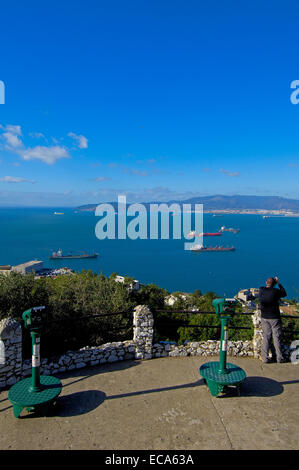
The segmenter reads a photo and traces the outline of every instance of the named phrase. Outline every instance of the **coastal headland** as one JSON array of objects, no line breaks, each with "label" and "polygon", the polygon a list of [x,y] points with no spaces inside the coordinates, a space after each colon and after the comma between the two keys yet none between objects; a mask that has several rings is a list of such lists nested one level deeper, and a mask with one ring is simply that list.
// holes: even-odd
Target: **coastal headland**
[{"label": "coastal headland", "polygon": [[[240,195],[232,196],[217,195],[211,196],[196,197],[185,200],[173,200],[166,202],[158,201],[146,202],[140,203],[149,211],[152,204],[157,204],[161,207],[161,211],[165,210],[165,204],[169,206],[169,211],[176,205],[180,208],[182,212],[196,212],[195,204],[203,204],[203,213],[218,215],[231,214],[251,214],[265,216],[272,216],[295,217],[299,217],[299,200],[284,198],[276,196],[246,196]],[[74,209],[77,212],[94,212],[99,204],[89,204],[80,206]],[[116,210],[118,206],[117,201],[108,203]],[[191,205],[190,209],[185,205]]]}]

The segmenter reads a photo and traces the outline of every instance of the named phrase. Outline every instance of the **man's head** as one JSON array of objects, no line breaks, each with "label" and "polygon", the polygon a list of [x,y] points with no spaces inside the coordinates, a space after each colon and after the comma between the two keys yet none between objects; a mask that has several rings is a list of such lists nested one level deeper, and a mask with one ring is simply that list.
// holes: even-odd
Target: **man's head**
[{"label": "man's head", "polygon": [[276,285],[276,281],[273,277],[269,277],[266,281],[266,286],[269,287],[274,287],[275,283]]}]

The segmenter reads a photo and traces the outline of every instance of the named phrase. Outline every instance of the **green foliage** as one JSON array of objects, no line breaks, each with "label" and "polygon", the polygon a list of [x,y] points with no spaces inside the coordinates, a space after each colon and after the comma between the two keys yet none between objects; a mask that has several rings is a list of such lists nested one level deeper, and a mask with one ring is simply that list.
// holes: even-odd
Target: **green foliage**
[{"label": "green foliage", "polygon": [[289,345],[295,340],[299,340],[299,319],[293,318],[295,319],[289,318],[284,318],[282,315],[282,332],[283,332],[282,336],[282,340],[284,344]]},{"label": "green foliage", "polygon": [[170,311],[161,312],[154,314],[154,342],[163,341],[172,341],[179,342],[180,338],[180,328],[178,328],[178,322],[188,322],[189,316],[188,314],[180,313],[171,313],[171,309]]},{"label": "green foliage", "polygon": [[[23,325],[22,314],[25,310],[34,306],[43,305],[47,306],[48,320],[42,332],[42,352],[44,356],[62,353],[69,349],[77,349],[87,345],[91,346],[121,339],[127,339],[128,335],[127,331],[132,325],[132,310],[136,304],[130,297],[128,290],[124,285],[102,275],[94,274],[90,271],[83,271],[74,275],[66,275],[55,278],[42,278],[34,280],[34,275],[12,274],[8,276],[0,276],[0,319],[10,316],[14,318]],[[29,332],[23,331],[25,357],[29,355],[31,350]],[[125,312],[121,315],[113,316],[92,317],[93,315],[110,313]],[[87,316],[92,318],[82,319]]]},{"label": "green foliage", "polygon": [[[33,306],[46,305],[48,314],[48,321],[42,332],[42,355],[46,357],[61,354],[70,349],[79,349],[80,347],[98,345],[108,342],[129,339],[132,335],[132,311],[136,305],[148,305],[154,316],[154,341],[174,341],[181,344],[187,341],[202,341],[220,338],[220,322],[215,313],[211,314],[202,314],[197,311],[186,314],[186,310],[198,310],[202,312],[215,312],[211,301],[218,297],[213,291],[202,295],[199,290],[189,294],[178,292],[173,294],[177,299],[172,307],[165,307],[165,298],[170,293],[154,284],[142,285],[138,291],[129,289],[133,279],[126,275],[124,283],[115,282],[116,272],[109,277],[89,271],[84,271],[71,275],[59,276],[55,279],[49,278],[34,279],[34,275],[24,275],[12,272],[9,276],[0,275],[0,320],[6,317],[11,317],[23,324],[22,313]],[[235,311],[241,315],[235,315],[228,326],[240,326],[251,328],[243,330],[229,329],[229,340],[247,340],[253,337],[252,315],[242,315],[242,308],[240,304]],[[283,323],[284,343],[289,344],[299,337],[294,331],[299,329],[299,320],[284,318]],[[23,334],[23,345],[24,357],[30,357],[31,351],[30,333],[26,329]],[[122,312],[118,315],[103,315]],[[173,313],[174,309],[181,311]]]},{"label": "green foliage", "polygon": [[21,319],[21,313],[32,306],[32,302],[38,301],[38,303],[43,302],[47,299],[47,294],[41,289],[39,289],[39,282],[35,283],[34,276],[30,275],[24,276],[21,274],[12,272],[10,275],[0,275],[0,319],[7,317],[11,317],[17,319]]},{"label": "green foliage", "polygon": [[[187,341],[204,341],[209,340],[219,339],[220,335],[220,330],[217,326],[220,326],[220,323],[216,315],[217,314],[199,314],[191,314],[188,321],[189,325],[199,325],[199,328],[193,327],[194,328],[182,327],[178,328],[179,338],[178,343],[181,344]],[[216,326],[215,328],[211,328],[211,326]],[[203,328],[208,327],[210,328]]]},{"label": "green foliage", "polygon": [[147,285],[141,285],[140,290],[131,292],[131,298],[136,304],[141,305],[147,305],[154,314],[157,310],[161,310],[165,308],[164,299],[168,294],[166,290],[157,286],[157,285],[152,283]]},{"label": "green foliage", "polygon": [[[181,345],[186,341],[197,341],[216,340],[220,339],[220,321],[215,313],[206,314],[201,312],[216,312],[211,302],[219,296],[213,292],[208,292],[202,296],[199,290],[192,293],[188,294],[186,299],[181,297],[183,293],[173,293],[172,295],[178,297],[172,308],[169,308],[169,312],[159,313],[155,321],[155,337],[159,340],[174,341]],[[253,336],[253,327],[251,315],[242,315],[242,306],[239,304],[235,310],[236,314],[240,313],[241,315],[235,315],[228,326],[243,327],[247,327],[251,329],[241,330],[229,329],[229,339],[233,341],[242,340],[250,340]],[[190,310],[195,308],[200,311],[187,314],[183,310]],[[172,310],[181,310],[183,313],[171,313]],[[179,323],[184,323],[184,326],[179,326]]]}]

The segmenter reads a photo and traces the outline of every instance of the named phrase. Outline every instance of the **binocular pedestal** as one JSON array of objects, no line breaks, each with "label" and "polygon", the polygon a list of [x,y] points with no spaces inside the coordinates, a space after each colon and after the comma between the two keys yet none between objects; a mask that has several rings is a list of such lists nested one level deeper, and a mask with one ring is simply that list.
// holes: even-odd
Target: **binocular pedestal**
[{"label": "binocular pedestal", "polygon": [[240,385],[242,381],[246,378],[246,374],[243,369],[231,363],[227,363],[225,372],[220,374],[219,369],[219,362],[211,362],[203,364],[200,368],[200,373],[209,387],[210,392],[212,396],[217,396],[221,393],[225,391],[229,386],[235,386],[239,396],[240,394]]},{"label": "binocular pedestal", "polygon": [[28,411],[46,411],[49,405],[53,403],[60,393],[62,388],[60,380],[52,376],[40,375],[40,335],[38,329],[31,330],[32,346],[32,376],[24,379],[18,382],[9,389],[8,398],[13,406],[14,417],[18,418],[24,408]]},{"label": "binocular pedestal", "polygon": [[202,365],[199,370],[200,374],[204,379],[208,386],[212,396],[217,396],[221,393],[226,391],[231,386],[235,386],[239,396],[240,394],[240,385],[246,377],[246,374],[244,370],[238,366],[227,362],[228,324],[232,316],[223,314],[224,309],[226,304],[228,304],[230,309],[229,313],[233,313],[233,309],[232,302],[225,302],[225,299],[218,299],[212,303],[216,308],[216,312],[221,322],[221,330],[220,353],[219,361],[209,362]]},{"label": "binocular pedestal", "polygon": [[32,391],[32,378],[30,377],[22,380],[10,388],[8,397],[13,406],[13,413],[17,419],[25,408],[28,412],[34,411],[35,412],[42,411],[46,412],[48,406],[52,404],[60,393],[62,388],[60,380],[52,376],[41,376],[40,385],[40,391]]}]

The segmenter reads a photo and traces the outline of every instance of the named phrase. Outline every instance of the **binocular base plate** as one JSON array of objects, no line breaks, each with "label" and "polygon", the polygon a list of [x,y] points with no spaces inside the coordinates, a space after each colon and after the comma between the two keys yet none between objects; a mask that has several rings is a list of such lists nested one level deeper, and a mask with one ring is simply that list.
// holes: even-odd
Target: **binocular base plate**
[{"label": "binocular base plate", "polygon": [[25,407],[29,411],[37,411],[44,408],[53,403],[60,393],[62,388],[60,380],[52,376],[41,375],[40,378],[40,391],[36,392],[31,390],[32,384],[32,377],[28,377],[18,382],[10,388],[8,395],[8,400],[12,403],[14,415],[17,419]]},{"label": "binocular base plate", "polygon": [[200,374],[205,380],[209,388],[210,392],[213,396],[217,396],[221,393],[225,391],[229,386],[235,386],[237,389],[238,395],[240,395],[240,385],[244,380],[246,378],[246,374],[244,370],[236,365],[235,364],[227,363],[225,373],[219,372],[220,366],[220,362],[209,362],[202,365],[199,370]]}]

